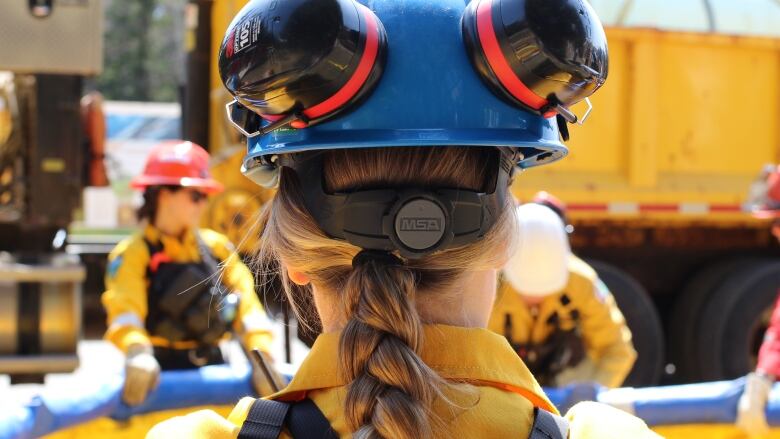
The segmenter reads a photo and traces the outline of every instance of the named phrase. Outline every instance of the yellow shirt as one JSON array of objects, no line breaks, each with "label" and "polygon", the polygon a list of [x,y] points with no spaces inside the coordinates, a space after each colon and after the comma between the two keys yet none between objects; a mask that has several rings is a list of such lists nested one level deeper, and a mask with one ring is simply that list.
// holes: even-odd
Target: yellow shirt
[{"label": "yellow shirt", "polygon": [[[452,430],[452,437],[478,438],[526,438],[533,421],[533,407],[537,406],[557,414],[557,412],[523,363],[504,339],[484,329],[455,327],[442,325],[425,326],[424,341],[421,356],[425,363],[446,379],[471,384],[465,392],[448,392],[449,397],[454,397],[455,407],[436,402],[432,410]],[[341,438],[351,434],[344,420],[343,403],[346,393],[345,383],[336,369],[339,333],[327,333],[320,336],[288,387],[269,398],[282,401],[295,401],[307,397],[315,403]],[[155,426],[146,437],[151,439],[177,437],[222,439],[236,438],[253,402],[253,398],[243,398],[226,420],[209,409],[168,420]],[[572,429],[581,433],[578,437],[621,438],[658,437],[649,431],[642,421],[623,412],[598,404],[575,406]],[[284,432],[280,437],[289,438]]]},{"label": "yellow shirt", "polygon": [[[124,352],[130,344],[138,343],[165,346],[168,341],[155,337],[151,339],[144,328],[147,311],[147,269],[150,259],[149,250],[144,238],[153,244],[162,244],[166,254],[175,263],[200,262],[201,258],[195,234],[191,232],[186,233],[181,240],[162,234],[152,226],[146,226],[144,230],[120,242],[110,254],[105,280],[106,290],[102,296],[102,301],[107,313],[108,327],[105,337]],[[270,350],[272,339],[269,321],[255,293],[253,276],[237,254],[225,236],[208,229],[202,229],[198,231],[204,243],[216,258],[222,261],[223,270],[221,274],[224,285],[241,295],[234,325],[236,331],[242,335],[242,344],[249,349]]]},{"label": "yellow shirt", "polygon": [[[609,387],[616,387],[621,385],[633,366],[636,356],[631,339],[631,333],[612,295],[591,267],[579,258],[572,256],[569,265],[570,276],[567,286],[560,292],[547,297],[534,309],[527,305],[520,295],[506,282],[501,283],[488,326],[493,331],[499,334],[510,336],[513,343],[521,344],[542,342],[550,336],[555,327],[547,322],[553,314],[558,314],[558,321],[561,329],[568,330],[579,324],[587,356],[597,366],[588,379]],[[578,316],[576,320],[570,317],[575,309]],[[507,318],[511,319],[511,329],[506,326]],[[565,293],[567,300],[561,300]]]}]

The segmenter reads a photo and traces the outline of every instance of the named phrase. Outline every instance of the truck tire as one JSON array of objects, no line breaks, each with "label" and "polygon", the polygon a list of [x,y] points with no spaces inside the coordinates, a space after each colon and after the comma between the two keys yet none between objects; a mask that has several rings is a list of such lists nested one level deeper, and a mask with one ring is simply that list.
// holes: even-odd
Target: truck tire
[{"label": "truck tire", "polygon": [[777,297],[780,284],[780,261],[763,261],[734,273],[714,292],[712,299],[703,308],[698,327],[700,377],[705,380],[716,380],[736,378],[747,373],[755,368],[755,357],[766,327],[762,320],[772,308]]},{"label": "truck tire", "polygon": [[739,258],[719,261],[698,271],[686,285],[674,306],[668,323],[669,345],[669,358],[676,367],[675,375],[676,381],[687,382],[695,382],[701,380],[700,372],[698,334],[697,330],[702,310],[707,302],[713,295],[716,288],[725,282],[727,278],[737,272],[757,264],[760,260],[756,258]]},{"label": "truck tire", "polygon": [[658,383],[662,375],[664,364],[664,334],[656,308],[643,286],[626,272],[612,265],[598,261],[588,261],[597,272],[602,281],[606,284],[615,298],[617,304],[624,316],[628,326],[632,333],[632,340],[638,356],[633,368],[623,384],[625,386],[651,386]]}]

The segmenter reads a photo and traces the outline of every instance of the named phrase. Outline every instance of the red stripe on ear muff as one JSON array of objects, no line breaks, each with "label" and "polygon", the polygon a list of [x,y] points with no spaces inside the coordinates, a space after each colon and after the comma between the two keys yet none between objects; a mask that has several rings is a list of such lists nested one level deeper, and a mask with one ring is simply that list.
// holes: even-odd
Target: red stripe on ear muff
[{"label": "red stripe on ear muff", "polygon": [[[316,119],[336,110],[345,105],[358,93],[370,75],[376,61],[379,50],[379,37],[378,24],[373,13],[364,6],[357,3],[367,23],[366,42],[362,56],[355,71],[349,80],[334,94],[322,102],[304,110],[303,115],[310,119]],[[262,118],[268,121],[275,122],[287,116],[285,115],[276,115],[260,114]],[[303,120],[296,120],[289,125],[297,129],[305,128],[309,125]]]},{"label": "red stripe on ear muff", "polygon": [[[492,9],[492,0],[481,0],[477,9],[477,33],[483,51],[490,67],[499,81],[512,96],[535,110],[539,110],[548,104],[547,100],[537,95],[524,84],[515,74],[506,60],[497,40],[493,24]],[[548,117],[556,113],[552,112],[544,115]]]},{"label": "red stripe on ear muff", "polygon": [[[377,57],[379,46],[379,38],[378,25],[374,14],[364,6],[357,3],[355,4],[363,11],[363,16],[367,22],[367,28],[366,43],[364,51],[360,61],[352,77],[345,83],[343,87],[328,99],[303,111],[304,115],[311,119],[315,119],[331,112],[339,108],[347,103],[357,94],[368,78],[374,66]],[[305,122],[301,127],[296,124],[303,121],[296,121],[291,124],[294,128],[301,128],[306,126]]]}]

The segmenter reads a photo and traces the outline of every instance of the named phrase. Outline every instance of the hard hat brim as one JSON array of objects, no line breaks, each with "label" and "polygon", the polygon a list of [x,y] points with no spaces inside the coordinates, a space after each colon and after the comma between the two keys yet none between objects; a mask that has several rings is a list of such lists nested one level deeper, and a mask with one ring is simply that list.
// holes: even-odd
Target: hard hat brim
[{"label": "hard hat brim", "polygon": [[534,136],[530,130],[512,129],[490,129],[487,134],[484,129],[406,129],[390,130],[386,129],[341,131],[321,129],[320,127],[313,127],[306,130],[286,130],[255,138],[250,138],[247,158],[278,154],[325,149],[343,149],[389,147],[461,146],[468,147],[512,147],[520,149],[525,158],[517,164],[523,169],[553,162],[563,158],[568,154],[568,149],[551,135]]},{"label": "hard hat brim", "polygon": [[144,175],[133,178],[130,184],[132,188],[142,190],[151,186],[178,186],[190,188],[196,188],[210,194],[222,192],[224,190],[224,186],[216,180],[186,177],[175,177],[147,176]]}]

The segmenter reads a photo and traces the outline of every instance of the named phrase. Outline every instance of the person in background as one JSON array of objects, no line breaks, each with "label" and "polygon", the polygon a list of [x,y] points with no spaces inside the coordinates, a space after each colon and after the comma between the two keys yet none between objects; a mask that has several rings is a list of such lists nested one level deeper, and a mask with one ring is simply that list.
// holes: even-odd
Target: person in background
[{"label": "person in background", "polygon": [[[126,354],[123,400],[130,405],[141,404],[155,387],[161,370],[188,369],[225,362],[218,343],[232,332],[238,334],[245,350],[259,349],[270,360],[272,337],[270,323],[255,293],[253,276],[238,256],[227,238],[211,230],[197,228],[209,195],[222,190],[222,185],[209,176],[209,154],[200,146],[184,140],[161,143],[149,153],[143,174],[133,179],[131,185],[143,192],[144,201],[137,213],[144,229],[120,242],[110,254],[105,278],[106,290],[101,298],[107,313],[108,327],[105,337]],[[252,376],[258,394],[272,394],[272,386],[257,368]]]},{"label": "person in background", "polygon": [[[736,425],[750,436],[759,436],[767,434],[769,430],[765,412],[767,401],[774,383],[780,375],[780,295],[772,313],[769,326],[766,331],[758,355],[758,361],[755,371],[747,375],[744,390],[738,403]],[[750,199],[753,215],[758,218],[772,220],[771,227],[772,234],[780,241],[780,165],[771,165],[766,168],[757,181],[751,188]]]},{"label": "person in background", "polygon": [[564,223],[558,213],[542,204],[529,203],[517,207],[519,245],[502,270],[502,276],[489,326],[492,331],[504,335],[542,385],[561,386],[574,382],[595,382],[608,387],[620,387],[637,357],[631,341],[631,333],[609,290],[589,265],[571,253]]}]

